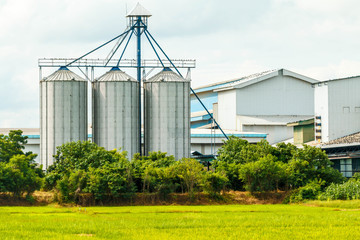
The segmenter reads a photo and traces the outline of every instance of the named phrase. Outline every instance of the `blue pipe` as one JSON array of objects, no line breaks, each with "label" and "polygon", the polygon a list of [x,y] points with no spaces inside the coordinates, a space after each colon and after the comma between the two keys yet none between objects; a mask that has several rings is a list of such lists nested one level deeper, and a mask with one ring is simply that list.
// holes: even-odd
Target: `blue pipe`
[{"label": "blue pipe", "polygon": [[126,44],[120,57],[118,61],[116,66],[119,67],[120,62],[126,50],[130,40],[134,32],[134,30],[132,27],[132,31]]},{"label": "blue pipe", "polygon": [[[141,112],[141,71],[141,30],[140,25],[141,21],[141,17],[138,17],[137,24],[136,22],[137,28],[137,79],[139,83],[139,107],[138,111],[139,117],[139,150],[140,156],[144,155],[142,154],[141,137],[142,137],[141,132],[141,121],[142,117]],[[145,140],[144,142],[144,148],[145,146]]]},{"label": "blue pipe", "polygon": [[106,67],[107,65],[110,61],[119,48],[120,47],[127,36],[128,32],[118,45],[108,60],[105,65]]}]

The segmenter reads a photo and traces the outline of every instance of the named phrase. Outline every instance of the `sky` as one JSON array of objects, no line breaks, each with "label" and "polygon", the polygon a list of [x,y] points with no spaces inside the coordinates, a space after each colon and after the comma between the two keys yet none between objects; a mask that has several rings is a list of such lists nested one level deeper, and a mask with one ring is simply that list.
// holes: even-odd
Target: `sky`
[{"label": "sky", "polygon": [[[141,4],[153,14],[149,21],[148,29],[171,59],[196,59],[196,68],[191,71],[192,87],[238,78],[255,73],[273,69],[284,68],[321,81],[336,78],[360,75],[360,55],[356,53],[360,48],[360,1],[354,0],[259,0],[255,1],[235,0],[177,0],[142,0]],[[0,0],[0,128],[39,128],[39,77],[38,58],[76,58],[123,32],[126,26],[126,15],[139,1],[125,0]],[[143,58],[156,59],[149,45],[144,45]],[[135,58],[135,42],[131,42],[126,53],[125,58]],[[98,52],[88,57],[105,58],[113,46]],[[42,76],[50,75],[55,69],[45,69]]]}]

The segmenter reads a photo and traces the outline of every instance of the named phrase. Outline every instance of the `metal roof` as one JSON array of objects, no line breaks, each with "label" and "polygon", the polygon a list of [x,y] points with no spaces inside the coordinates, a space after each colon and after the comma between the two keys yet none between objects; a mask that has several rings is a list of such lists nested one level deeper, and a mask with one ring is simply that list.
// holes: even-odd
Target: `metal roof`
[{"label": "metal roof", "polygon": [[274,70],[258,76],[249,77],[240,81],[236,82],[233,82],[226,86],[222,86],[222,87],[215,90],[216,91],[223,91],[233,89],[237,89],[246,87],[250,85],[255,84],[268,79],[278,76],[287,76],[304,81],[310,84],[319,83],[319,81],[302,75],[296,73],[285,69],[281,69],[277,70]]},{"label": "metal roof", "polygon": [[273,69],[275,70],[271,70],[258,73],[235,79],[220,82],[199,87],[194,89],[196,93],[198,92],[213,91],[213,90],[217,91],[221,91],[236,88],[240,88],[274,77],[280,75],[288,76],[302,80],[308,82],[312,84],[314,83],[318,83],[320,81],[301,75],[296,73],[285,69]]},{"label": "metal roof", "polygon": [[322,144],[326,145],[330,145],[347,144],[345,145],[352,144],[360,144],[360,132],[358,132],[353,134],[352,134],[336,139],[329,141],[325,143]]},{"label": "metal roof", "polygon": [[134,17],[139,16],[150,17],[153,15],[139,3],[137,3],[137,4],[133,10],[131,11],[130,12],[127,16],[128,17]]},{"label": "metal roof", "polygon": [[190,80],[185,79],[180,76],[172,71],[170,68],[164,68],[163,70],[152,77],[149,79],[145,81],[148,82],[190,82]]},{"label": "metal roof", "polygon": [[262,76],[263,76],[272,72],[276,71],[278,70],[268,70],[270,71],[266,71],[258,73],[257,73],[239,78],[223,81],[195,88],[194,89],[195,92],[203,92],[212,90],[227,86],[233,83],[236,83],[250,79],[256,78]]},{"label": "metal roof", "polygon": [[240,115],[242,124],[248,126],[275,126],[279,125],[281,126],[285,126],[289,123],[294,122],[305,120],[312,118],[314,116],[300,115],[273,115],[275,116],[269,115]]},{"label": "metal roof", "polygon": [[53,73],[49,76],[42,79],[42,81],[87,81],[73,72],[69,70],[65,67],[61,67],[60,69]]},{"label": "metal roof", "polygon": [[119,69],[119,68],[114,67],[109,71],[104,74],[97,79],[97,81],[104,82],[108,82],[112,81],[116,82],[123,81],[132,81],[137,82],[137,80],[132,77]]}]

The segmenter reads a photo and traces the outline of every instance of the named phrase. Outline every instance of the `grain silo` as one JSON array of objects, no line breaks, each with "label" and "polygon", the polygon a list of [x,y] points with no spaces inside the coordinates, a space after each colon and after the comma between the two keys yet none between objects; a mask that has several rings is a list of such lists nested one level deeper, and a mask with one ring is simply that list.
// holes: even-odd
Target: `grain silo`
[{"label": "grain silo", "polygon": [[108,150],[120,148],[128,152],[129,160],[134,155],[132,154],[139,152],[139,117],[138,113],[139,105],[139,82],[121,70],[117,67],[113,67],[112,69],[93,82],[93,141],[100,146],[101,146]]},{"label": "grain silo", "polygon": [[65,67],[61,67],[60,69],[49,76],[40,81],[40,138],[41,140],[40,145],[41,163],[45,169],[49,166],[53,164],[53,155],[56,154],[56,147],[70,141],[87,140],[87,81],[69,70]]},{"label": "grain silo", "polygon": [[164,68],[162,71],[144,82],[145,94],[145,154],[151,151],[159,151],[166,152],[170,155],[174,155],[175,159],[179,159],[190,156],[190,81],[181,77],[169,68]]}]

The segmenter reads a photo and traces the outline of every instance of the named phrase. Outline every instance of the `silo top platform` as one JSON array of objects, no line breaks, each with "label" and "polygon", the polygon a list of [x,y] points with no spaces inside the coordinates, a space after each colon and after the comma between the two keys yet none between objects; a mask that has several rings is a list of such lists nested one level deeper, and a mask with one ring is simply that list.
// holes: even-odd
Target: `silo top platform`
[{"label": "silo top platform", "polygon": [[129,17],[150,17],[153,15],[150,12],[141,5],[138,2],[137,4],[133,10],[126,16]]}]

